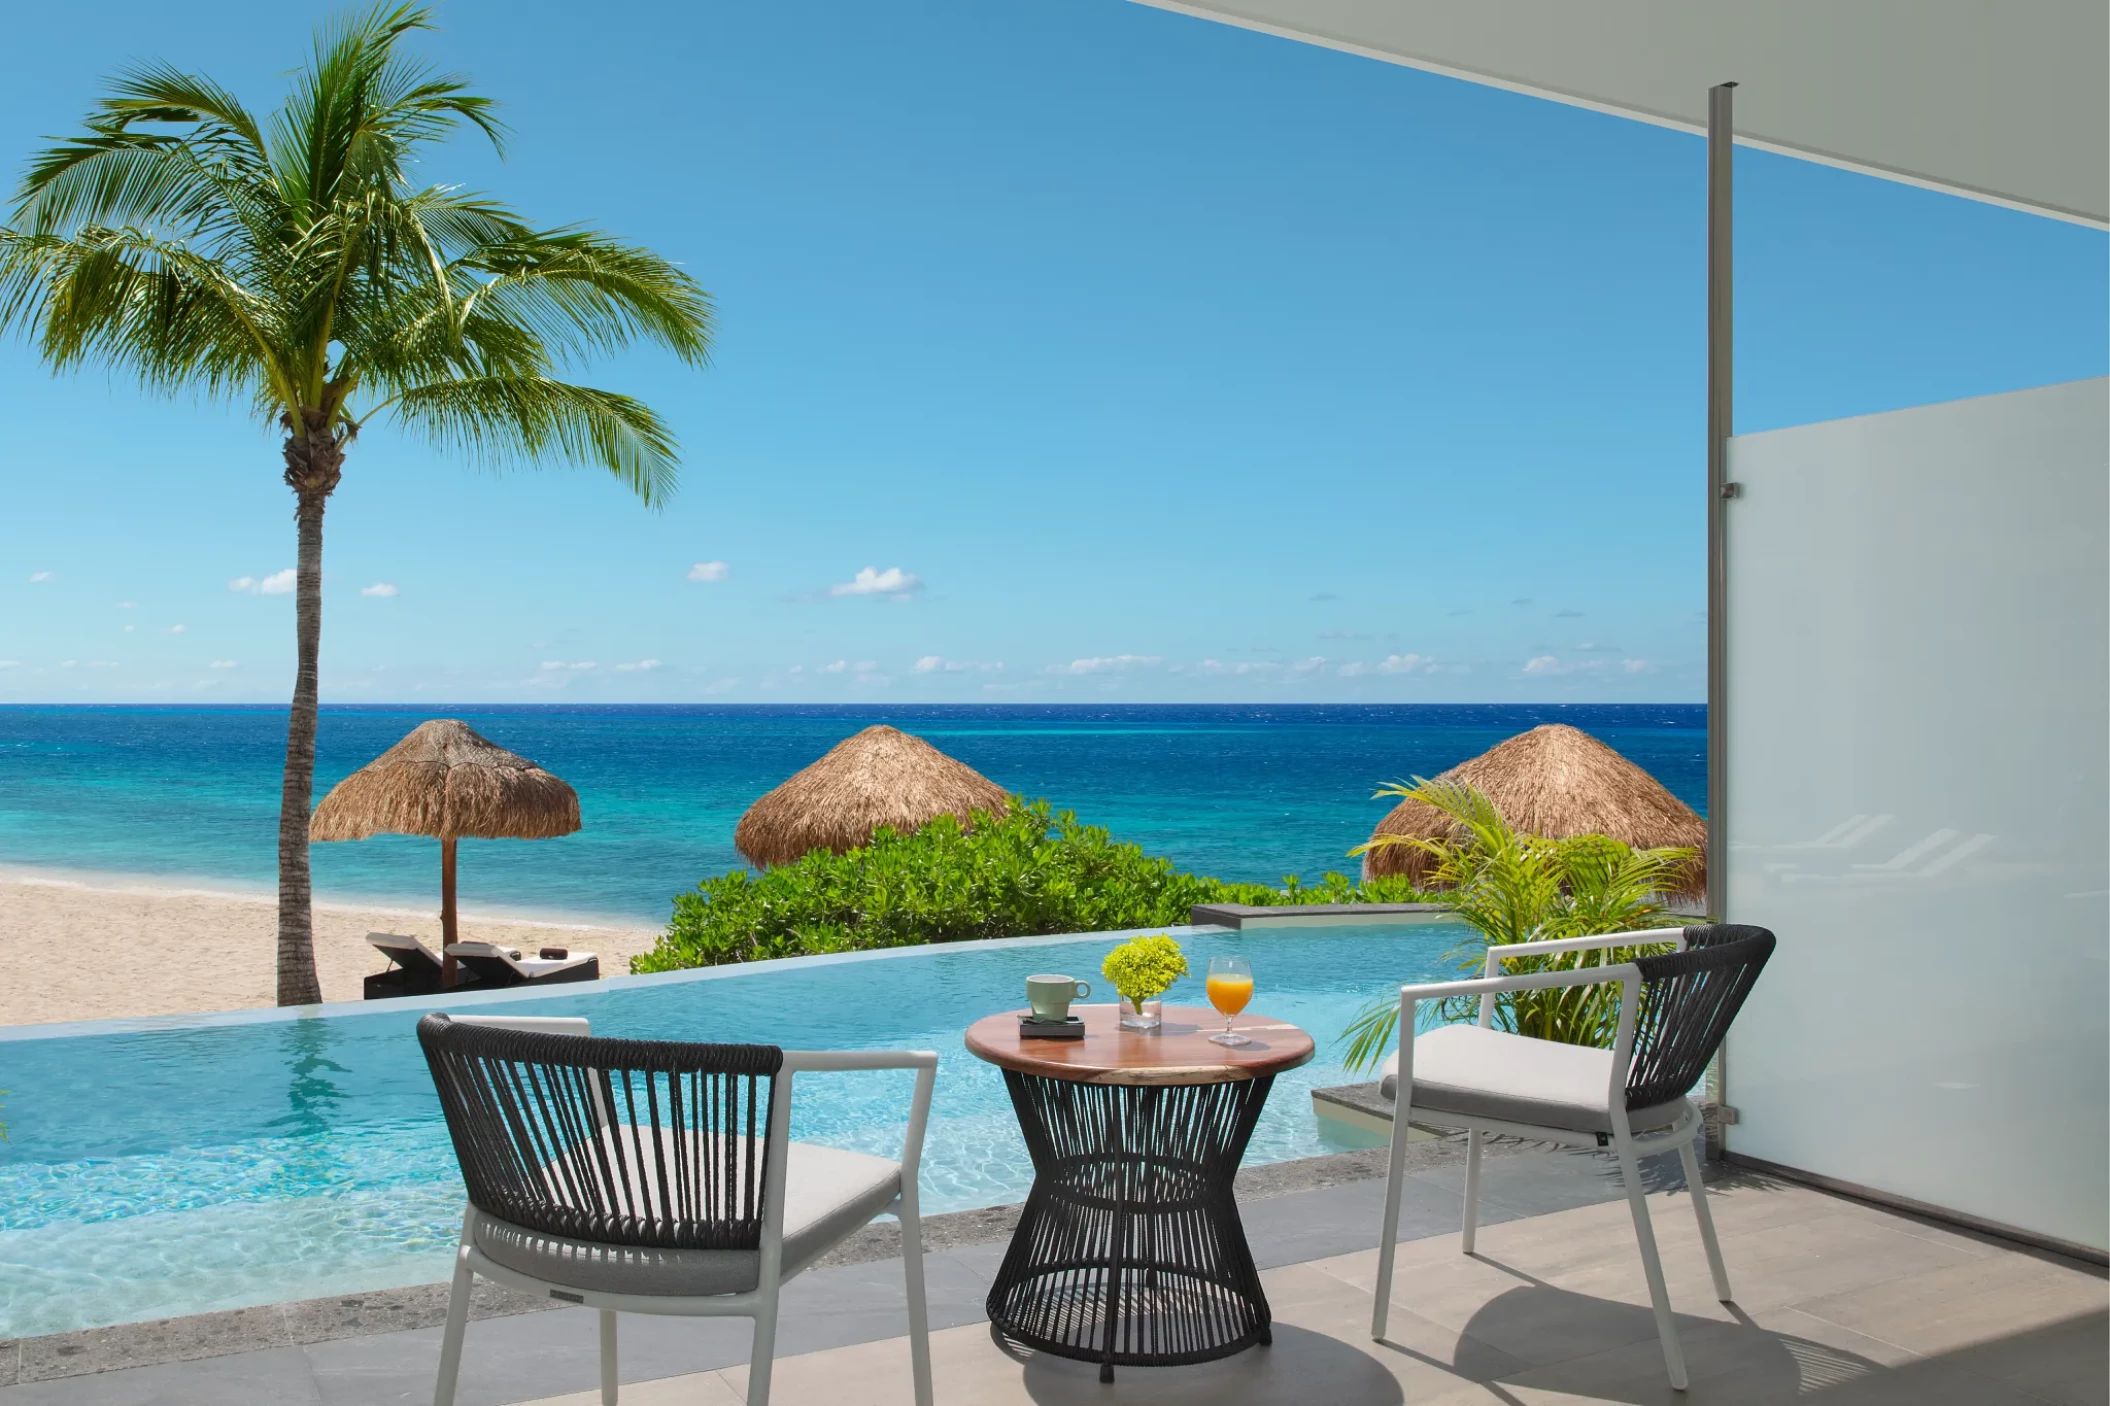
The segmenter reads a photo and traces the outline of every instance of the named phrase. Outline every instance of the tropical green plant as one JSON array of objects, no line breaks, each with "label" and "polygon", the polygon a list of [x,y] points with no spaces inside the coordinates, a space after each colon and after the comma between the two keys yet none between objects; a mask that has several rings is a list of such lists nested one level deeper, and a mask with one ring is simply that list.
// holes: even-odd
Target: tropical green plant
[{"label": "tropical green plant", "polygon": [[247,401],[260,420],[283,431],[282,478],[295,497],[297,670],[289,719],[278,837],[277,998],[282,1005],[320,1000],[314,965],[307,847],[316,729],[324,515],[354,437],[385,413],[410,434],[489,463],[555,461],[601,466],[649,505],[662,501],[676,480],[677,445],[665,422],[637,399],[558,378],[565,365],[642,340],[700,366],[710,343],[710,301],[693,279],[659,255],[583,228],[539,228],[488,196],[412,180],[424,151],[466,126],[501,148],[504,131],[490,100],[404,56],[399,43],[431,22],[421,6],[380,6],[330,22],[317,32],[312,58],[275,114],[261,120],[217,81],[153,62],[122,71],[85,119],[85,132],[32,157],[0,244],[0,331],[24,330],[55,372],[97,365],[134,374],[148,391]]},{"label": "tropical green plant", "polygon": [[1178,980],[1188,974],[1188,964],[1180,945],[1167,934],[1137,936],[1113,949],[1102,962],[1102,974],[1134,1011],[1141,1014],[1145,1003],[1160,996]]},{"label": "tropical green plant", "polygon": [[[1213,903],[1273,904],[1311,901],[1308,888],[1294,895],[1259,884],[1234,884],[1178,871],[1170,861],[1113,839],[1104,827],[1080,824],[1072,812],[1053,812],[1047,802],[1013,799],[1002,815],[976,813],[968,826],[946,815],[908,834],[881,828],[867,845],[838,854],[820,850],[758,873],[742,869],[706,880],[674,899],[671,922],[653,950],[633,960],[633,971],[649,972],[806,954],[1049,933],[1121,930],[1187,923],[1194,905]],[[1387,887],[1385,901],[1414,899],[1413,890]]]},{"label": "tropical green plant", "polygon": [[[1391,845],[1411,845],[1433,856],[1433,897],[1473,930],[1475,940],[1449,954],[1463,977],[1482,976],[1490,946],[1674,926],[1683,920],[1667,911],[1661,895],[1675,884],[1695,855],[1685,848],[1636,849],[1603,834],[1555,840],[1521,833],[1512,828],[1486,796],[1463,782],[1417,780],[1386,785],[1376,795],[1422,801],[1452,819],[1456,838],[1380,835],[1350,853],[1355,855]],[[1619,1020],[1619,987],[1602,984],[1497,994],[1493,1017],[1496,1027],[1537,1038],[1602,1047],[1613,1045]],[[1371,1067],[1382,1061],[1396,1034],[1400,1002],[1389,996],[1373,1002],[1357,1015],[1341,1036],[1345,1063],[1351,1070]],[[1618,965],[1661,946],[1523,957],[1501,964],[1507,975]],[[1457,997],[1436,1004],[1430,1015],[1439,1022],[1468,1018],[1478,1013],[1478,997]]]}]

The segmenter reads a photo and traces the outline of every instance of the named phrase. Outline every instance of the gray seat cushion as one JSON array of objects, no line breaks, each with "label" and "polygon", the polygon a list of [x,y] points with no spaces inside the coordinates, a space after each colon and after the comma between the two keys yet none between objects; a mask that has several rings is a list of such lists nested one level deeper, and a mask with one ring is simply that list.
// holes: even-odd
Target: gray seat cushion
[{"label": "gray seat cushion", "polygon": [[[1414,1080],[1410,1118],[1441,1125],[1444,1113],[1568,1131],[1608,1134],[1612,1128],[1609,1109],[1612,1053],[1608,1050],[1547,1041],[1458,1023],[1433,1030],[1414,1039]],[[1669,1126],[1686,1107],[1684,1098],[1629,1113],[1630,1128],[1637,1133]],[[1396,1051],[1384,1065],[1381,1094],[1397,1101],[1398,1057]]]},{"label": "gray seat cushion", "polygon": [[[473,1242],[491,1261],[514,1271],[574,1289],[639,1295],[694,1296],[740,1293],[756,1288],[759,1280],[759,1255],[757,1251],[681,1250],[606,1245],[564,1238],[521,1227],[479,1211]],[[783,1268],[787,1276],[802,1269],[836,1243],[889,1207],[900,1192],[901,1168],[897,1162],[853,1151],[796,1142],[790,1144],[785,1186]],[[755,1144],[739,1137],[737,1154],[744,1160]]]}]

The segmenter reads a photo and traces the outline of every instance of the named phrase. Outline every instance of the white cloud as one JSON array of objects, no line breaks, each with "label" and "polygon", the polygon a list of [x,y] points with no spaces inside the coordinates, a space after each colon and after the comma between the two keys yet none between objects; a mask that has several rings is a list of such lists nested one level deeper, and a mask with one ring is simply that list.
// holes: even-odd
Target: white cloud
[{"label": "white cloud", "polygon": [[834,584],[828,589],[831,596],[858,596],[867,595],[903,597],[921,590],[924,585],[917,576],[905,572],[897,566],[881,570],[868,566],[859,570],[851,581]]},{"label": "white cloud", "polygon": [[123,632],[134,632],[137,627],[131,624],[127,624],[122,627]]},{"label": "white cloud", "polygon": [[919,657],[912,667],[912,672],[918,673],[947,672],[991,672],[1002,671],[1005,666],[1001,661],[990,662],[948,659],[937,655]]},{"label": "white cloud", "polygon": [[724,581],[729,576],[729,564],[723,561],[705,561],[694,563],[687,573],[686,579],[692,582],[709,583]]},{"label": "white cloud", "polygon": [[736,688],[740,682],[740,678],[734,677],[713,681],[703,686],[701,691],[708,695],[722,694]]},{"label": "white cloud", "polygon": [[33,584],[47,583],[55,579],[53,571],[41,570],[31,574],[28,578],[29,582]]},{"label": "white cloud", "polygon": [[1053,671],[1079,675],[1118,672],[1124,672],[1133,668],[1155,666],[1162,663],[1162,656],[1129,654],[1075,659],[1065,666],[1052,666]]},{"label": "white cloud", "polygon": [[1283,667],[1275,661],[1241,661],[1229,664],[1212,658],[1201,660],[1197,668],[1197,673],[1242,675],[1272,673]]},{"label": "white cloud", "polygon": [[165,632],[173,634],[180,634],[185,633],[186,627],[183,623],[178,623],[167,628]]},{"label": "white cloud", "polygon": [[568,662],[553,660],[547,660],[540,663],[539,668],[545,672],[568,671],[583,671],[595,669],[596,665],[593,661]]},{"label": "white cloud", "polygon": [[1624,672],[1632,674],[1652,671],[1653,667],[1649,660],[1634,658],[1629,658],[1621,661]]},{"label": "white cloud", "polygon": [[400,592],[394,584],[386,582],[378,582],[360,589],[359,594],[364,597],[389,598],[397,596]]},{"label": "white cloud", "polygon": [[0,659],[0,669],[8,669],[20,667],[20,661],[12,659]]},{"label": "white cloud", "polygon": [[847,671],[848,665],[846,660],[839,659],[831,663],[820,666],[819,672],[827,674],[839,674]]},{"label": "white cloud", "polygon": [[1300,674],[1314,673],[1323,667],[1327,661],[1323,656],[1312,656],[1295,664],[1292,668],[1293,672]]},{"label": "white cloud", "polygon": [[244,575],[239,577],[230,579],[227,584],[230,591],[248,593],[254,592],[256,585],[256,578]]},{"label": "white cloud", "polygon": [[86,667],[93,668],[112,668],[117,667],[117,662],[109,660],[91,660],[86,662]]},{"label": "white cloud", "polygon": [[219,659],[211,662],[209,667],[216,670],[224,670],[239,668],[237,661],[226,659]]},{"label": "white cloud", "polygon": [[1434,660],[1416,653],[1389,655],[1375,667],[1379,673],[1393,674],[1433,672],[1437,666]]},{"label": "white cloud", "polygon": [[646,658],[634,662],[620,663],[613,666],[614,670],[618,672],[648,672],[663,668],[662,661],[655,658]]},{"label": "white cloud", "polygon": [[1359,677],[1368,672],[1368,666],[1360,662],[1352,661],[1341,666],[1338,672],[1339,676],[1346,678],[1352,678]]},{"label": "white cloud", "polygon": [[298,576],[294,568],[288,568],[260,578],[245,575],[228,580],[228,589],[234,592],[267,595],[279,595],[291,593],[295,588]]},{"label": "white cloud", "polygon": [[1603,673],[1608,662],[1601,657],[1565,663],[1552,654],[1534,656],[1525,662],[1522,672],[1528,675],[1550,676],[1577,673]]},{"label": "white cloud", "polygon": [[864,660],[855,662],[851,667],[854,674],[863,675],[875,672],[878,668],[877,662],[873,660]]}]

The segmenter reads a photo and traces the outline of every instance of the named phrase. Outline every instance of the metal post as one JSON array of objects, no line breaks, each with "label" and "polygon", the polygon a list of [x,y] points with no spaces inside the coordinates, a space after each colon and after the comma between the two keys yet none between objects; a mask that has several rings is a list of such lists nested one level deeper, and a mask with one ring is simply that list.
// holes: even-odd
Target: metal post
[{"label": "metal post", "polygon": [[[1725,511],[1737,487],[1728,480],[1728,443],[1733,430],[1733,89],[1734,81],[1709,89],[1707,144],[1707,600],[1707,798],[1706,905],[1711,921],[1725,921],[1728,860],[1726,762],[1726,602]],[[1726,1141],[1720,1109],[1728,1102],[1725,1053],[1718,1051],[1708,1073],[1706,1101],[1717,1113],[1706,1128],[1709,1158],[1719,1158]]]},{"label": "metal post", "polygon": [[1708,551],[1707,654],[1707,910],[1714,921],[1726,920],[1726,693],[1724,512],[1726,500],[1736,491],[1728,479],[1728,440],[1733,431],[1732,404],[1733,300],[1732,257],[1733,83],[1724,83],[1709,91],[1707,150],[1707,547]]}]

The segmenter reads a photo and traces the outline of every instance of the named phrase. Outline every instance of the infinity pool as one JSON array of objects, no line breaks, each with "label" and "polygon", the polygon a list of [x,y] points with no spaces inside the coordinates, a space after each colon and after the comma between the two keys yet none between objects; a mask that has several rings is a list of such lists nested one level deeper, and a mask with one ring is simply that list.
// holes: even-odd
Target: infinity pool
[{"label": "infinity pool", "polygon": [[[930,1048],[942,1056],[921,1181],[928,1214],[1021,1200],[1031,1171],[998,1071],[964,1053],[961,1032],[978,1015],[1020,1005],[1025,974],[1061,970],[1099,985],[1100,960],[1125,934],[1093,934],[908,949],[612,980],[529,999],[492,995],[335,1006],[299,1017],[274,1011],[0,1031],[0,1081],[9,1140],[0,1143],[0,1338],[443,1280],[450,1271],[463,1194],[413,1025],[430,1008],[588,1015],[597,1035],[768,1042],[791,1048]],[[1449,924],[1177,930],[1195,973],[1166,999],[1202,1006],[1201,974],[1211,955],[1238,951],[1251,959],[1258,986],[1253,1009],[1303,1025],[1319,1040],[1317,1060],[1279,1078],[1246,1160],[1284,1161],[1351,1147],[1312,1115],[1308,1089],[1345,1080],[1333,1039],[1367,998],[1437,974],[1465,931]],[[801,1076],[795,1091],[795,1137],[897,1156],[907,1111],[906,1074]]]}]

